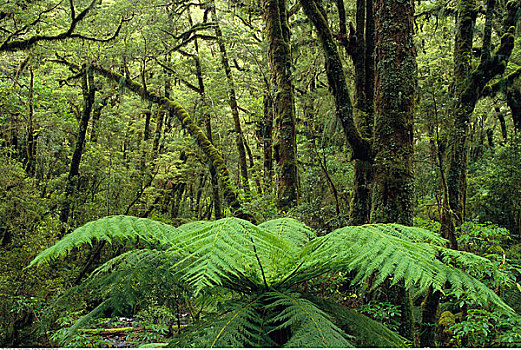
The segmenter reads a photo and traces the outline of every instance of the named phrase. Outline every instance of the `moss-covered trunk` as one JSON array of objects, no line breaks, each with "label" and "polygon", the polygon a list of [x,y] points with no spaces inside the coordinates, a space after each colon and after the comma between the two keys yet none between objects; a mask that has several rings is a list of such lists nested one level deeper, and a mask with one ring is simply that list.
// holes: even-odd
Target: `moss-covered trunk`
[{"label": "moss-covered trunk", "polygon": [[171,111],[181,124],[186,131],[194,138],[201,149],[213,164],[221,183],[224,198],[236,216],[255,222],[255,218],[251,215],[243,211],[241,204],[242,199],[233,185],[231,181],[227,167],[221,155],[202,130],[196,124],[182,105],[165,97],[162,97],[144,89],[140,84],[132,80],[126,78],[120,74],[113,72],[96,65],[92,65],[93,69],[103,76],[115,82],[124,83],[125,87],[147,100],[162,106],[166,109]]},{"label": "moss-covered trunk", "polygon": [[272,187],[273,173],[273,99],[270,91],[264,94],[264,106],[262,119],[259,124],[259,134],[262,140],[263,156],[263,188],[265,193],[269,193]]},{"label": "moss-covered trunk", "polygon": [[87,128],[95,98],[95,88],[93,70],[91,66],[83,67],[82,81],[83,99],[84,103],[74,150],[71,162],[70,170],[67,179],[64,203],[63,201],[60,216],[60,221],[66,223],[69,217],[70,209],[74,195],[74,190],[76,181],[79,174],[79,168],[83,152],[83,148],[85,143],[85,139]]},{"label": "moss-covered trunk", "polygon": [[[202,66],[199,57],[199,44],[197,39],[195,39],[194,44],[197,55],[194,56],[194,60],[196,68],[196,73],[200,97],[203,105],[203,121],[207,137],[211,143],[213,143],[212,136],[212,130],[211,117],[206,107],[207,105],[206,91],[203,76]],[[222,210],[217,172],[211,160],[209,163],[209,169],[212,192],[214,214],[216,220],[220,219],[223,215]],[[189,15],[190,25],[194,25],[190,14]],[[235,98],[235,92],[229,94]],[[223,45],[224,55],[226,55],[226,51]],[[239,131],[242,133],[239,122]],[[242,149],[244,152],[244,145],[242,145]],[[239,116],[238,115],[238,111],[234,112]],[[241,166],[243,166],[242,161],[241,162]],[[218,30],[220,34],[220,29],[218,29]],[[234,107],[237,107],[236,103]],[[239,152],[240,154],[240,147]]]},{"label": "moss-covered trunk", "polygon": [[[355,78],[355,116],[361,135],[367,139],[372,139],[373,135],[374,105],[374,31],[373,0],[356,0],[356,28],[351,27],[348,37],[345,17],[343,0],[337,0],[337,4],[340,21],[340,42],[345,48],[353,62]],[[351,225],[361,225],[370,222],[371,200],[371,187],[373,178],[371,161],[355,159],[354,166],[354,182],[353,195],[351,203],[350,221]]]},{"label": "moss-covered trunk", "polygon": [[[412,225],[413,217],[414,180],[413,175],[413,123],[416,82],[416,55],[413,38],[413,26],[414,4],[413,0],[400,1],[386,0],[374,0],[375,33],[375,132],[373,149],[375,153],[374,166],[374,185],[372,201],[371,221],[375,223],[387,223],[391,222]],[[400,305],[401,313],[400,335],[412,340],[414,333],[414,321],[410,296],[404,286],[398,286],[396,302]]]},{"label": "moss-covered trunk", "polygon": [[229,98],[229,103],[234,123],[235,140],[239,158],[239,165],[241,177],[240,182],[247,195],[250,191],[248,172],[246,157],[246,152],[244,144],[244,136],[241,125],[234,81],[222,32],[220,28],[214,1],[212,0],[208,2],[208,6],[210,6],[212,17],[215,27],[215,32],[221,56],[221,62],[227,78]]},{"label": "moss-covered trunk", "polygon": [[279,209],[285,211],[296,205],[299,200],[299,193],[297,163],[296,132],[295,99],[292,78],[292,67],[290,41],[290,31],[287,17],[286,0],[263,0],[266,39],[269,46],[268,54],[269,58],[271,75],[271,85],[274,90],[273,112],[276,130],[275,160],[278,166],[277,173],[277,205]]},{"label": "moss-covered trunk", "polygon": [[34,74],[33,69],[31,66],[29,69],[30,74],[30,78],[28,90],[28,99],[27,103],[28,107],[27,116],[28,123],[27,128],[27,134],[25,166],[25,170],[28,176],[36,176],[36,167],[37,145],[38,132],[35,130],[34,109]]},{"label": "moss-covered trunk", "polygon": [[375,82],[375,136],[374,146],[375,158],[374,189],[371,218],[371,222],[394,222],[412,226],[413,207],[413,121],[416,75],[415,50],[413,40],[413,22],[414,6],[411,0],[400,2],[388,0],[378,0],[374,2],[375,18],[376,67]]},{"label": "moss-covered trunk", "polygon": [[451,214],[452,219],[445,222],[458,226],[464,221],[465,211],[466,178],[468,151],[468,135],[471,116],[478,101],[481,97],[485,87],[494,77],[504,73],[507,64],[514,46],[514,27],[521,11],[521,4],[517,1],[509,1],[506,6],[507,14],[503,21],[503,34],[500,45],[494,54],[491,54],[490,31],[494,14],[495,0],[489,0],[483,38],[483,45],[479,65],[472,70],[472,47],[477,9],[475,0],[460,0],[459,5],[457,32],[455,40],[454,63],[454,72],[455,80],[453,89],[455,104],[453,109],[454,123],[448,142],[448,157],[447,182],[449,209],[444,211]]},{"label": "moss-covered trunk", "polygon": [[[455,227],[459,226],[464,222],[465,214],[466,188],[468,152],[468,137],[472,114],[477,103],[482,96],[486,85],[496,76],[503,74],[514,46],[514,27],[519,17],[521,5],[518,1],[509,1],[506,5],[507,13],[502,23],[504,34],[501,39],[501,43],[497,50],[492,54],[491,49],[491,39],[492,23],[495,11],[496,0],[488,0],[480,59],[477,67],[473,69],[473,42],[475,34],[475,26],[478,10],[476,0],[460,0],[458,4],[457,29],[455,40],[454,57],[454,71],[453,98],[455,102],[452,111],[454,123],[447,142],[447,155],[446,184],[441,221],[441,228],[442,236],[449,240],[451,249],[458,249]],[[426,315],[436,311],[439,301],[439,295],[433,293],[428,295],[423,306],[422,314]],[[433,332],[434,326],[429,319],[422,321],[422,334],[429,334]],[[423,336],[424,341],[420,346],[432,346],[432,342]]]},{"label": "moss-covered trunk", "polygon": [[370,160],[372,158],[369,141],[363,138],[354,120],[353,111],[353,107],[339,53],[334,39],[332,33],[324,16],[325,11],[315,0],[299,0],[302,6],[306,15],[313,25],[320,39],[323,50],[325,61],[325,65],[329,87],[335,99],[336,116],[340,121],[342,125],[344,134],[352,149],[352,159]]}]

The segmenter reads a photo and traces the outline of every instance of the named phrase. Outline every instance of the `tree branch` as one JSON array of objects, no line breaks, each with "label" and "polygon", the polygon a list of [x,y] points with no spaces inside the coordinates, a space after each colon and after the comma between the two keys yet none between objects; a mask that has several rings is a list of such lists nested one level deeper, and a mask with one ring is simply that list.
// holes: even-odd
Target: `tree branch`
[{"label": "tree branch", "polygon": [[[142,85],[118,73],[111,71],[93,63],[91,66],[94,71],[106,78],[122,85],[142,98],[159,105],[173,112],[181,124],[196,141],[201,149],[213,164],[222,183],[224,197],[234,213],[235,216],[248,220],[254,223],[257,221],[252,215],[243,211],[241,203],[242,199],[232,184],[226,164],[221,154],[210,141],[203,131],[195,123],[182,105],[165,97],[162,97],[150,91],[145,90]],[[61,59],[55,61],[80,70],[79,66]]]},{"label": "tree branch", "polygon": [[110,38],[102,39],[94,38],[79,34],[74,32],[77,24],[83,20],[90,10],[94,8],[97,0],[92,0],[88,7],[86,8],[75,17],[75,10],[71,0],[71,14],[72,20],[69,29],[66,31],[56,35],[36,35],[30,38],[26,39],[9,41],[9,39],[4,42],[0,47],[0,52],[12,52],[27,49],[39,42],[44,41],[50,41],[63,40],[69,38],[79,38],[90,41],[103,42],[107,42],[114,39],[119,33],[123,23],[131,19],[122,18],[116,31]]}]

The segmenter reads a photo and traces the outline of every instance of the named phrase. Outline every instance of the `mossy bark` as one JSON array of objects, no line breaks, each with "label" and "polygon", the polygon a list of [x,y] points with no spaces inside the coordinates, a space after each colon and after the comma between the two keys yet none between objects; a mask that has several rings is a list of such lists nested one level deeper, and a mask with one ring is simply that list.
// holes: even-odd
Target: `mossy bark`
[{"label": "mossy bark", "polygon": [[[357,0],[356,11],[356,29],[351,26],[349,36],[347,36],[343,0],[338,0],[337,4],[340,20],[340,42],[345,48],[353,62],[355,77],[355,116],[361,135],[367,139],[372,139],[373,135],[374,113],[374,31],[373,0]],[[355,159],[354,166],[354,184],[350,216],[350,224],[355,225],[367,224],[370,220],[371,202],[371,188],[373,177],[373,171],[371,161]]]},{"label": "mossy bark", "polygon": [[354,120],[353,112],[353,108],[340,56],[331,31],[323,14],[325,12],[319,4],[313,0],[301,0],[300,2],[306,15],[312,23],[320,39],[324,55],[329,87],[335,99],[336,116],[341,122],[345,136],[352,149],[352,159],[370,160],[372,156],[369,141],[363,138]]},{"label": "mossy bark", "polygon": [[[507,14],[503,22],[503,29],[505,33],[502,37],[500,45],[493,55],[491,51],[491,34],[492,18],[494,14],[495,0],[488,0],[487,4],[486,19],[480,61],[476,68],[472,67],[473,49],[473,43],[477,13],[477,4],[475,0],[460,0],[458,4],[458,10],[457,31],[455,39],[454,58],[454,85],[452,90],[455,102],[452,111],[454,118],[454,123],[447,142],[447,156],[446,183],[441,221],[441,232],[443,237],[449,240],[449,246],[453,249],[458,249],[455,227],[459,226],[464,222],[465,214],[466,189],[468,150],[468,137],[472,114],[478,101],[483,95],[486,86],[492,78],[504,72],[514,45],[514,26],[520,10],[521,4],[517,1],[510,1],[507,5]],[[439,302],[439,295],[432,293],[425,300],[424,308],[434,310]],[[426,321],[422,320],[422,333],[434,333],[434,327],[428,317]],[[432,311],[421,310],[425,317]],[[425,340],[423,346],[431,346],[429,341]]]},{"label": "mossy bark", "polygon": [[92,65],[93,69],[106,78],[123,84],[128,89],[149,101],[162,106],[166,109],[171,111],[188,133],[194,138],[201,149],[213,164],[221,182],[224,198],[236,216],[242,218],[255,222],[257,221],[253,216],[243,211],[241,204],[242,199],[233,185],[225,162],[220,153],[210,141],[203,131],[196,124],[182,105],[165,97],[160,96],[144,89],[140,84],[132,80],[126,79],[123,75],[108,70],[96,65]]},{"label": "mossy bark", "polygon": [[[521,4],[517,1],[510,1],[507,5],[507,14],[503,22],[503,34],[500,45],[494,54],[490,54],[490,41],[487,37],[494,6],[495,2],[489,0],[488,5],[492,7],[487,13],[484,44],[489,47],[483,47],[479,65],[472,70],[472,46],[477,9],[475,0],[460,0],[459,7],[457,31],[455,42],[454,60],[455,68],[454,74],[455,78],[454,98],[456,102],[453,109],[454,123],[448,142],[450,146],[448,156],[447,183],[449,211],[452,220],[444,220],[449,225],[460,226],[465,217],[466,181],[468,150],[468,136],[471,116],[478,101],[481,97],[486,86],[492,78],[504,73],[507,64],[514,46],[514,28],[521,8]],[[450,226],[447,230],[454,230]]]},{"label": "mossy bark", "polygon": [[28,91],[28,106],[27,117],[28,121],[27,130],[27,136],[25,160],[25,170],[28,176],[36,176],[36,167],[37,145],[38,133],[35,129],[34,112],[34,74],[33,69],[31,66],[29,69],[30,75],[30,79]]},{"label": "mossy bark", "polygon": [[420,347],[436,347],[436,327],[437,315],[439,307],[439,302],[441,295],[441,291],[433,291],[432,287],[430,287],[422,303],[421,308],[421,320],[419,334]]},{"label": "mossy bark", "polygon": [[[512,88],[507,91],[506,95],[507,99],[507,103],[511,110],[512,118],[514,127],[517,132],[521,131],[521,91],[513,86]],[[502,135],[506,135],[505,131]]]},{"label": "mossy bark", "polygon": [[[206,134],[210,142],[213,143],[212,136],[212,126],[210,113],[206,110],[207,103],[206,94],[201,63],[199,57],[199,48],[198,41],[196,38],[194,41],[195,48],[197,55],[194,56],[194,60],[196,68],[196,74],[198,82],[199,93],[201,98],[204,110],[203,113],[203,121],[205,128]],[[217,172],[211,160],[209,163],[209,168],[212,191],[214,215],[216,220],[220,219],[223,215],[222,210]],[[192,19],[189,15],[190,25],[193,25]],[[239,125],[239,131],[243,132],[240,129],[240,122]],[[226,53],[225,48],[223,53]]]},{"label": "mossy bark", "polygon": [[266,193],[271,192],[273,176],[273,99],[270,92],[266,92],[264,95],[264,104],[262,120],[259,124],[259,133],[262,139],[263,155],[263,178],[264,192]]},{"label": "mossy bark", "polygon": [[[374,0],[375,33],[375,125],[373,150],[375,155],[374,164],[374,185],[372,201],[371,222],[378,223],[398,223],[412,226],[414,189],[413,168],[413,122],[416,85],[416,54],[413,38],[413,26],[414,4],[413,0],[396,1],[390,0]],[[398,285],[397,290],[397,302],[401,310],[400,334],[409,339],[414,338],[414,320],[410,295],[403,285]]]},{"label": "mossy bark", "polygon": [[415,58],[416,54],[413,39],[413,23],[414,5],[411,0],[403,1],[378,0],[374,2],[376,58],[375,91],[375,123],[374,150],[375,154],[374,169],[374,191],[372,201],[371,221],[385,223],[394,222],[412,226],[413,210],[413,126],[414,104],[416,84],[416,65]]},{"label": "mossy bark", "polygon": [[268,54],[271,74],[271,85],[274,91],[273,110],[276,130],[275,160],[278,167],[277,172],[277,207],[285,212],[299,203],[299,190],[297,160],[295,104],[292,70],[290,38],[286,0],[263,0],[266,39],[269,46]]},{"label": "mossy bark", "polygon": [[70,169],[67,179],[64,202],[62,204],[60,215],[60,221],[66,223],[69,217],[71,204],[74,196],[74,190],[76,181],[79,174],[79,168],[82,156],[86,133],[95,97],[95,88],[93,70],[91,66],[83,67],[84,73],[82,76],[82,81],[83,99],[84,103],[74,150],[71,162]]},{"label": "mossy bark", "polygon": [[240,182],[247,195],[250,191],[248,172],[246,157],[246,152],[244,144],[244,136],[241,125],[234,81],[222,32],[220,28],[214,1],[212,0],[207,3],[210,8],[215,27],[215,32],[221,56],[221,62],[228,82],[229,104],[234,122],[235,140],[239,158],[239,164],[241,177]]},{"label": "mossy bark", "polygon": [[100,130],[101,114],[102,109],[106,106],[107,102],[108,102],[106,97],[105,99],[101,99],[96,103],[95,104],[92,114],[91,130],[90,137],[90,141],[97,144],[99,131]]}]

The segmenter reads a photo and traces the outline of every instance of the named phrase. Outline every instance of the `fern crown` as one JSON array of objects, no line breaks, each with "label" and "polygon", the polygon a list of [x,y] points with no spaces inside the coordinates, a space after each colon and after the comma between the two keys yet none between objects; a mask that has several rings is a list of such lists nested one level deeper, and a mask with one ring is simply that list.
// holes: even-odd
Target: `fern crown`
[{"label": "fern crown", "polygon": [[[231,217],[212,222],[192,222],[176,228],[156,221],[127,216],[111,216],[89,223],[77,229],[57,243],[41,253],[31,262],[30,266],[41,264],[66,254],[74,248],[97,241],[103,241],[134,244],[136,248],[103,264],[90,277],[88,282],[103,281],[105,291],[108,284],[114,289],[143,273],[143,266],[151,267],[150,275],[161,272],[161,276],[183,286],[192,298],[200,298],[217,290],[227,290],[232,296],[229,303],[222,304],[213,317],[204,318],[205,326],[197,325],[188,329],[170,346],[275,346],[273,338],[279,329],[291,328],[291,336],[283,345],[294,347],[347,347],[353,345],[352,338],[345,333],[346,328],[359,339],[363,339],[363,329],[377,337],[365,337],[365,346],[404,347],[403,339],[376,322],[354,311],[303,295],[294,288],[301,283],[328,272],[351,271],[356,273],[355,282],[375,275],[375,286],[390,278],[393,284],[400,282],[421,294],[431,287],[442,292],[448,281],[456,295],[466,295],[479,304],[500,308],[508,313],[512,311],[496,294],[463,269],[471,267],[486,268],[488,260],[468,253],[451,250],[445,247],[446,241],[436,234],[424,229],[394,224],[375,224],[340,228],[323,237],[317,237],[314,231],[296,219],[284,218],[265,222],[257,226],[247,221]],[[107,303],[117,294],[106,292]],[[339,327],[343,324],[357,327]]]}]

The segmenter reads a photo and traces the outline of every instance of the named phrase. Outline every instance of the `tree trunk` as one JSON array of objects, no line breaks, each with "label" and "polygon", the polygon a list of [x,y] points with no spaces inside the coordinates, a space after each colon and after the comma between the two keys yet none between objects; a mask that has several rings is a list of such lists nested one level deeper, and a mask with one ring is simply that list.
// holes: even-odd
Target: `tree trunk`
[{"label": "tree trunk", "polygon": [[286,211],[299,203],[299,194],[296,139],[296,124],[294,91],[291,72],[292,68],[290,38],[286,0],[263,0],[266,39],[269,46],[268,54],[269,58],[271,75],[271,85],[274,91],[273,110],[276,129],[275,161],[278,165],[278,184],[277,206],[281,211]]},{"label": "tree trunk", "polygon": [[[208,139],[213,144],[212,133],[211,117],[206,108],[207,103],[202,69],[199,57],[199,48],[198,41],[196,38],[194,42],[196,53],[194,57],[196,68],[196,73],[198,82],[199,92],[202,101],[203,109],[203,121]],[[215,218],[217,220],[223,217],[222,210],[222,206],[219,193],[219,184],[216,170],[212,162],[209,162],[209,169],[212,191],[213,202]],[[191,17],[189,14],[189,21],[191,25],[193,25]],[[224,48],[224,56],[226,52]],[[239,124],[239,132],[240,130],[240,122]],[[231,104],[231,97],[230,99],[230,106]],[[232,96],[231,92],[229,96]],[[233,95],[235,97],[234,92]]]},{"label": "tree trunk", "polygon": [[28,121],[27,134],[26,155],[25,170],[28,176],[35,176],[36,172],[36,159],[37,141],[38,135],[35,130],[34,121],[34,75],[33,68],[31,67],[29,68],[30,74],[30,79],[28,102]]},{"label": "tree trunk", "polygon": [[353,113],[353,108],[348,88],[339,53],[332,34],[326,20],[323,15],[325,11],[313,0],[299,0],[302,6],[306,15],[310,20],[315,28],[322,45],[325,61],[325,65],[329,87],[335,99],[336,116],[342,125],[345,136],[352,149],[352,159],[371,160],[372,156],[369,141],[363,138],[354,120]]},{"label": "tree trunk", "polygon": [[[447,156],[446,185],[444,191],[443,209],[441,220],[441,232],[443,237],[449,240],[449,244],[452,249],[458,249],[456,234],[455,228],[464,222],[465,212],[467,164],[468,156],[468,136],[471,116],[478,101],[481,97],[484,89],[491,79],[504,72],[514,46],[514,28],[521,8],[521,4],[517,1],[511,1],[507,3],[507,14],[503,22],[503,28],[504,34],[501,39],[501,44],[492,56],[491,51],[491,37],[492,23],[496,1],[488,0],[481,55],[479,65],[472,70],[473,47],[474,30],[477,14],[476,0],[459,0],[458,8],[457,32],[455,37],[454,60],[454,84],[453,91],[455,103],[453,108],[454,124],[447,142]],[[432,327],[429,322],[421,322],[424,324],[422,332],[433,332],[427,327]],[[425,304],[432,304],[439,301],[439,296],[438,299]],[[435,292],[431,297],[436,299]]]},{"label": "tree trunk", "polygon": [[79,166],[81,161],[87,128],[93,105],[95,96],[95,87],[93,74],[93,70],[91,66],[86,66],[82,75],[82,85],[84,105],[81,117],[77,136],[69,173],[67,178],[67,182],[65,192],[65,198],[60,215],[60,221],[64,223],[68,221],[71,206],[74,195],[74,190],[76,181],[79,174]]},{"label": "tree trunk", "polygon": [[[355,116],[362,136],[367,139],[372,139],[373,133],[374,107],[374,33],[373,0],[357,0],[356,17],[356,32],[351,32],[348,40],[341,40],[353,61],[355,77],[355,100],[356,112]],[[355,225],[367,224],[370,220],[371,204],[371,188],[373,177],[373,169],[370,161],[356,159],[354,165],[354,184],[350,218],[350,224]],[[345,34],[341,35],[347,35],[347,31],[344,29]],[[344,1],[338,0],[338,4]]]},{"label": "tree trunk", "polygon": [[[411,226],[413,222],[414,181],[413,176],[413,124],[416,83],[416,55],[413,38],[413,26],[414,4],[413,0],[398,1],[384,0],[375,0],[374,5],[375,31],[375,68],[375,123],[374,150],[375,154],[374,167],[374,187],[372,201],[371,221],[375,223],[398,223]],[[414,330],[414,321],[410,296],[404,285],[399,285],[397,299],[401,310],[400,335],[413,340]]]},{"label": "tree trunk", "polygon": [[[506,95],[507,99],[507,103],[511,110],[512,118],[514,127],[517,132],[521,131],[521,91],[513,86],[512,88],[508,89]],[[505,131],[502,135],[506,135]],[[504,124],[504,118],[503,121]]]},{"label": "tree trunk", "polygon": [[239,163],[241,178],[239,183],[242,183],[242,187],[248,196],[250,190],[249,185],[247,161],[246,160],[246,153],[244,143],[244,135],[241,126],[237,101],[234,81],[221,29],[220,28],[214,1],[210,0],[208,4],[211,9],[212,19],[215,24],[215,32],[221,55],[221,62],[228,81],[229,103],[231,110],[234,123],[235,139],[239,157]]},{"label": "tree trunk", "polygon": [[371,218],[371,222],[379,222],[386,223],[393,222],[412,226],[413,212],[413,192],[414,188],[413,173],[413,123],[416,76],[415,50],[413,40],[413,23],[414,5],[412,1],[408,0],[402,3],[386,0],[377,0],[374,5],[375,15],[376,38],[375,113],[375,137],[374,148],[375,156],[374,189]]},{"label": "tree trunk", "polygon": [[101,113],[102,109],[106,106],[107,102],[108,99],[104,99],[99,102],[96,104],[92,113],[91,132],[90,137],[90,141],[94,143],[97,143],[99,135]]},{"label": "tree trunk", "polygon": [[264,105],[263,116],[259,126],[262,140],[263,154],[263,174],[264,192],[268,194],[271,190],[273,175],[273,101],[271,93],[266,92],[264,96]]}]

